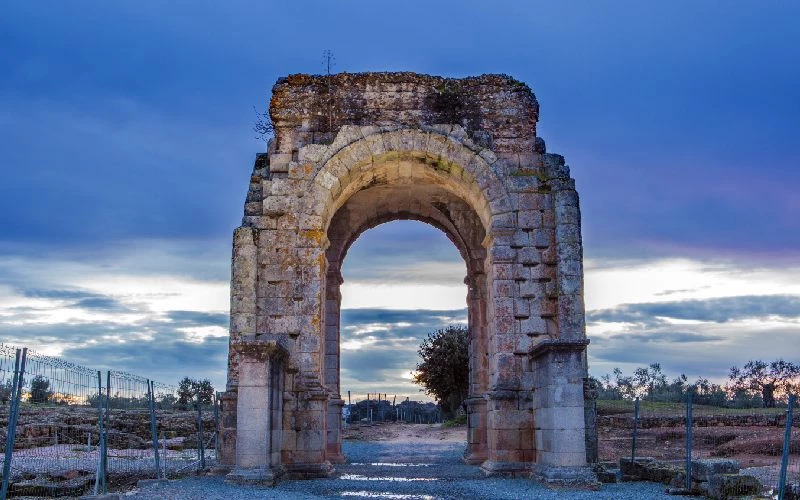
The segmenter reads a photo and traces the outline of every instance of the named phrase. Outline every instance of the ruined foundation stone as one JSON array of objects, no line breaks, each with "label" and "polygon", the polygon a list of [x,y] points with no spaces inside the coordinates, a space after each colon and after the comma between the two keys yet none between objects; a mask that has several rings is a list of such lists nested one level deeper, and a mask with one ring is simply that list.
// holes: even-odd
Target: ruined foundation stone
[{"label": "ruined foundation stone", "polygon": [[582,249],[578,196],[563,157],[546,152],[544,142],[536,135],[539,106],[528,85],[501,74],[453,79],[406,73],[367,73],[324,76],[293,75],[276,82],[270,107],[275,133],[265,154],[257,154],[249,185],[242,224],[233,234],[230,343],[227,390],[222,399],[221,461],[232,469],[231,479],[268,482],[282,474],[301,478],[327,475],[342,460],[339,364],[341,265],[351,244],[367,229],[395,219],[419,220],[439,228],[450,238],[465,260],[470,347],[467,462],[481,466],[488,474],[531,475],[563,481],[588,475],[584,383],[586,376]]}]

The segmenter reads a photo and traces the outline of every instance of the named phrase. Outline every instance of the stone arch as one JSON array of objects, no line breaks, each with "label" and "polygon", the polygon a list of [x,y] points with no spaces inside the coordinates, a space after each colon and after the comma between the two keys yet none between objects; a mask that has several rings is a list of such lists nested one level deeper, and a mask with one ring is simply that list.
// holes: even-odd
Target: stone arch
[{"label": "stone arch", "polygon": [[[544,143],[536,135],[538,104],[528,86],[501,74],[453,80],[403,73],[316,76],[294,75],[275,84],[270,110],[277,136],[266,154],[258,154],[250,180],[242,224],[234,233],[228,385],[222,401],[221,462],[235,468],[230,478],[243,481],[256,475],[267,482],[275,473],[307,478],[331,473],[331,461],[341,460],[338,381],[330,376],[338,370],[338,342],[328,338],[328,331],[338,329],[339,266],[349,244],[365,229],[382,221],[408,217],[434,224],[448,234],[467,261],[468,301],[472,333],[470,382],[468,460],[492,474],[535,474],[553,480],[575,477],[575,468],[586,466],[586,423],[583,414],[583,380],[586,376],[582,251],[578,197],[563,156],[545,153]],[[333,84],[335,101],[346,105],[335,119],[325,107]],[[443,116],[465,125],[439,124]],[[457,109],[442,109],[452,102],[464,103]]]},{"label": "stone arch", "polygon": [[[495,169],[499,167],[496,154],[487,149],[478,147],[467,138],[463,128],[457,126],[440,126],[429,130],[411,129],[381,130],[374,127],[343,127],[332,145],[324,149],[307,146],[300,151],[300,161],[318,159],[309,186],[310,196],[306,205],[306,215],[313,219],[318,218],[329,223],[334,212],[354,193],[370,184],[386,182],[392,172],[387,169],[378,171],[375,167],[406,160],[429,166],[431,174],[439,174],[439,182],[449,178],[451,188],[473,207],[487,230],[492,227],[493,218],[512,212],[513,202],[507,188]],[[396,172],[396,176],[404,177],[402,172]]]}]

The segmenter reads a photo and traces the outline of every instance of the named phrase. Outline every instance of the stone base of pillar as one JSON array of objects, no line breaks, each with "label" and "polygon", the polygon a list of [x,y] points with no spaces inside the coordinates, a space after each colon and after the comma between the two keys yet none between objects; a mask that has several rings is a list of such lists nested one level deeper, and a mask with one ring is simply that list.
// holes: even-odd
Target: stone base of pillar
[{"label": "stone base of pillar", "polygon": [[346,463],[346,458],[341,451],[342,413],[342,408],[346,402],[337,395],[331,397],[328,402],[327,427],[327,435],[326,456],[331,463]]},{"label": "stone base of pillar", "polygon": [[487,403],[483,396],[471,396],[465,400],[467,411],[467,448],[463,459],[465,463],[472,465],[480,465],[488,459],[488,453],[486,439],[486,415]]},{"label": "stone base of pillar", "polygon": [[486,461],[488,454],[486,450],[470,450],[468,449],[463,458],[463,460],[466,464],[473,465],[478,465],[482,464]]},{"label": "stone base of pillar", "polygon": [[601,485],[594,470],[588,466],[562,466],[540,465],[534,465],[532,476],[534,479],[550,485],[590,489],[599,489]]},{"label": "stone base of pillar", "polygon": [[211,474],[216,475],[226,475],[231,472],[234,468],[234,466],[225,464],[219,464],[210,468]]},{"label": "stone base of pillar", "polygon": [[303,479],[324,478],[329,477],[336,471],[329,460],[321,463],[295,463],[285,465],[286,474],[289,479]]},{"label": "stone base of pillar", "polygon": [[481,463],[481,469],[486,476],[499,477],[519,478],[530,477],[531,473],[530,464],[522,462],[506,462],[490,461],[491,460]]},{"label": "stone base of pillar", "polygon": [[225,482],[242,485],[251,485],[274,486],[278,480],[284,473],[283,469],[279,467],[273,467],[271,468],[236,468],[225,476]]}]

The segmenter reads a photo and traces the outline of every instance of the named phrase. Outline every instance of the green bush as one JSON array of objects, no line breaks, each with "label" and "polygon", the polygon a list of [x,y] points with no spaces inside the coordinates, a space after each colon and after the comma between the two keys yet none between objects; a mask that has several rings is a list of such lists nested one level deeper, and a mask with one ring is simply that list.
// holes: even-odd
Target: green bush
[{"label": "green bush", "polygon": [[464,426],[467,422],[467,414],[459,414],[453,418],[446,421],[442,423],[442,427],[446,428]]}]

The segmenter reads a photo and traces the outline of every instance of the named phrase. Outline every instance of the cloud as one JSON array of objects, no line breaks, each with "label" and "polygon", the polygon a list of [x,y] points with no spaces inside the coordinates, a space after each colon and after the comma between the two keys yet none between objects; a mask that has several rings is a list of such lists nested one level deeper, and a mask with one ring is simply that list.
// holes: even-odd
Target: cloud
[{"label": "cloud", "polygon": [[71,347],[63,351],[60,357],[98,369],[111,369],[119,371],[125,371],[147,377],[160,382],[174,385],[185,376],[193,378],[210,378],[218,390],[223,390],[226,376],[228,337],[214,337],[206,338],[199,342],[190,342],[182,340],[181,336],[167,332],[157,335],[150,340],[140,340],[121,342],[107,342]]},{"label": "cloud", "polygon": [[718,335],[712,335],[693,332],[686,332],[656,331],[658,332],[613,334],[606,337],[592,337],[592,345],[609,345],[613,344],[628,345],[632,343],[669,344],[674,343],[697,343],[710,342],[724,340],[725,337]]},{"label": "cloud", "polygon": [[451,284],[461,285],[466,274],[466,265],[455,246],[442,231],[422,222],[401,220],[379,225],[361,234],[350,248],[343,264],[342,273],[346,283],[353,282],[372,285],[390,283],[419,284]]},{"label": "cloud", "polygon": [[587,312],[587,318],[591,321],[587,326],[591,343],[588,351],[592,373],[596,375],[608,373],[617,366],[630,373],[634,368],[658,361],[669,375],[684,373],[691,377],[698,376],[708,377],[719,383],[726,381],[729,368],[733,365],[741,365],[751,359],[772,360],[794,352],[794,347],[800,339],[797,328],[800,323],[800,295],[778,295],[723,297],[650,303],[622,304],[617,307]]},{"label": "cloud", "polygon": [[623,304],[617,307],[587,312],[587,322],[617,322],[655,325],[671,320],[709,321],[721,323],[748,318],[795,318],[800,317],[800,295],[772,295],[726,297],[706,299],[695,299],[664,302],[629,304]]},{"label": "cloud", "polygon": [[86,290],[72,289],[23,289],[18,292],[24,297],[39,299],[53,299],[61,301],[67,306],[76,308],[112,312],[129,312],[133,310],[125,306],[113,297],[95,293]]},{"label": "cloud", "polygon": [[222,313],[214,313],[194,311],[169,311],[164,315],[171,321],[182,326],[218,326],[227,328],[229,324],[229,315]]},{"label": "cloud", "polygon": [[369,308],[371,309],[343,309],[341,313],[341,324],[351,326],[377,323],[391,325],[403,324],[403,328],[417,327],[428,327],[432,325],[445,325],[463,321],[466,317],[467,309],[445,311],[433,310],[393,310]]},{"label": "cloud", "polygon": [[[683,373],[692,378],[700,376],[709,378],[718,383],[726,382],[729,368],[734,365],[741,366],[749,360],[758,359],[769,361],[782,357],[796,362],[800,360],[790,358],[799,339],[796,327],[784,325],[760,326],[756,324],[712,323],[696,326],[692,336],[688,340],[680,340],[681,336],[670,337],[669,331],[651,330],[645,334],[631,337],[622,336],[606,338],[602,335],[591,335],[591,342],[588,349],[590,373],[596,376],[611,372],[616,366],[629,374],[635,368],[658,362],[669,376],[674,376]],[[663,335],[664,341],[657,340]]]},{"label": "cloud", "polygon": [[369,390],[419,398],[419,387],[410,382],[410,373],[419,361],[417,351],[421,343],[429,333],[452,324],[465,324],[467,309],[443,311],[421,310],[390,310],[374,309],[342,309],[341,327],[341,391],[365,392]]}]

